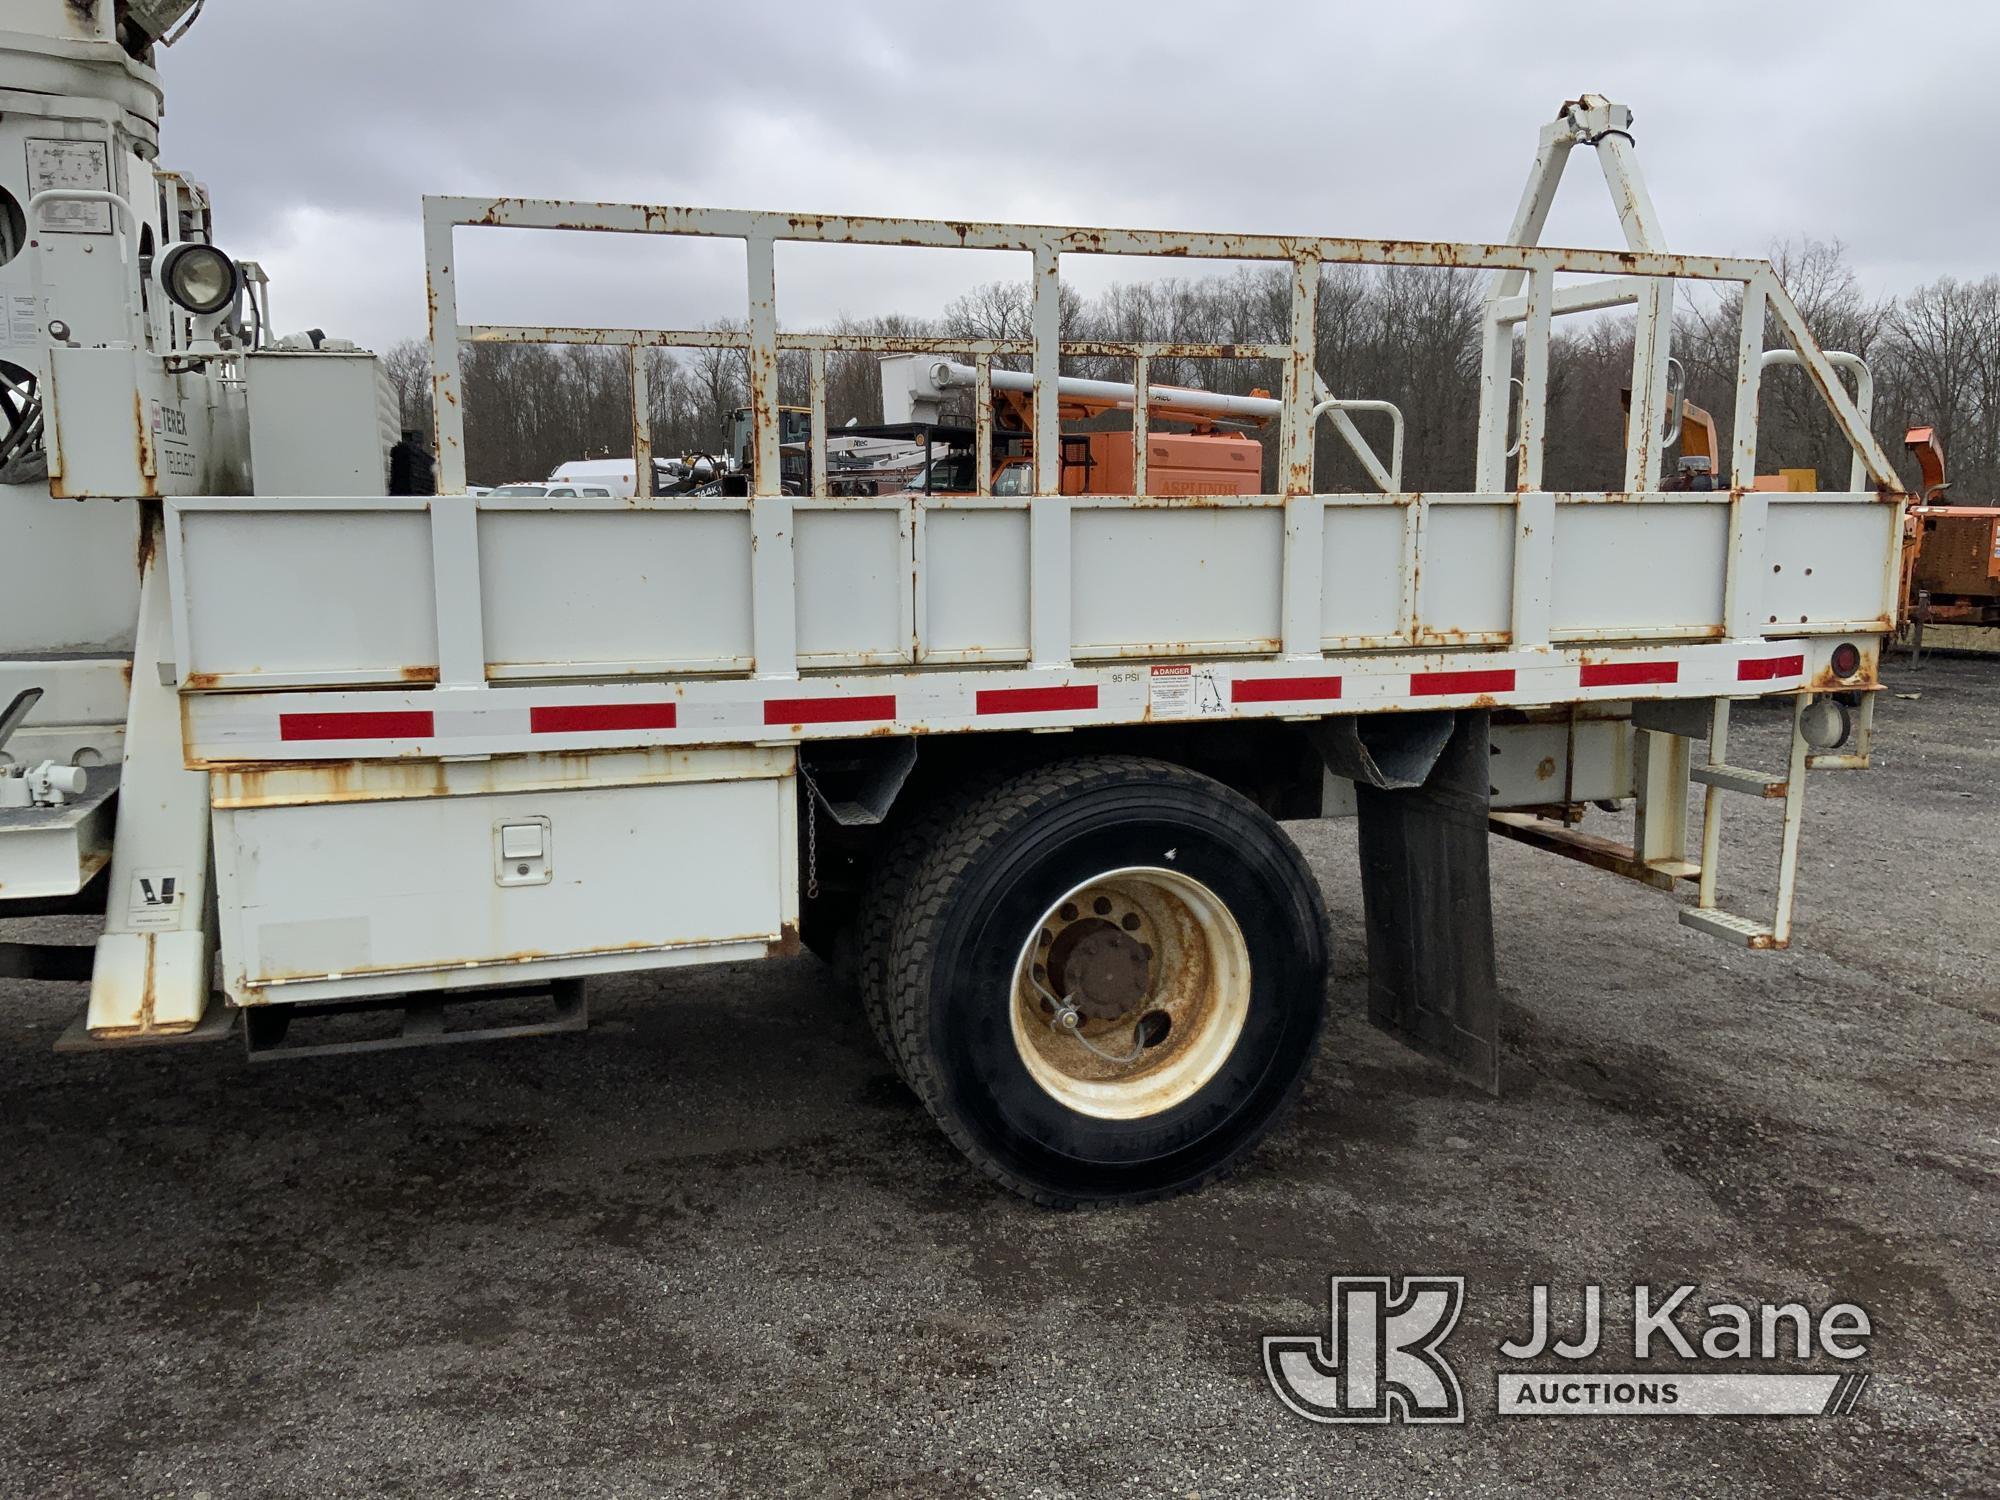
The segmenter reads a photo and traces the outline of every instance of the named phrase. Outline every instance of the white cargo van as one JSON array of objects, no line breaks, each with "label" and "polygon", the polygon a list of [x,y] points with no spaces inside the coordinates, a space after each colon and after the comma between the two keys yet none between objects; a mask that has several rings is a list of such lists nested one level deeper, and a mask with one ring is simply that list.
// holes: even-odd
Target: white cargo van
[{"label": "white cargo van", "polygon": [[[550,486],[576,485],[580,494],[589,494],[593,488],[601,488],[613,496],[630,497],[636,494],[636,471],[634,459],[567,460],[552,471],[547,482]],[[655,459],[656,493],[666,490],[685,476],[687,467],[678,460]]]}]

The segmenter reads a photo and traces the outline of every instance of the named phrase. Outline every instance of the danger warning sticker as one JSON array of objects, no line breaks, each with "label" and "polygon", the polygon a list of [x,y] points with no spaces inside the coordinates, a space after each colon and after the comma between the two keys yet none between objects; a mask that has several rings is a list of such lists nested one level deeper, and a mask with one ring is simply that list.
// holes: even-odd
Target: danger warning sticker
[{"label": "danger warning sticker", "polygon": [[1152,718],[1190,717],[1195,712],[1193,668],[1190,664],[1153,665],[1150,676],[1149,709]]},{"label": "danger warning sticker", "polygon": [[1179,718],[1226,712],[1226,708],[1213,671],[1184,663],[1153,666],[1150,671],[1149,694],[1149,716],[1154,719]]}]

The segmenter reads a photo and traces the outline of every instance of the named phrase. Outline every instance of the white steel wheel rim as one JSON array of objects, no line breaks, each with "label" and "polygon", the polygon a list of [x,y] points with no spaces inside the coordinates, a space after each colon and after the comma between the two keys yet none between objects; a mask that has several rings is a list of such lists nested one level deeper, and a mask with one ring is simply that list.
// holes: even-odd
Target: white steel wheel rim
[{"label": "white steel wheel rim", "polygon": [[[1166,1112],[1196,1095],[1220,1070],[1241,1036],[1249,1011],[1252,966],[1241,926],[1224,903],[1207,886],[1176,870],[1130,866],[1105,872],[1066,891],[1029,930],[1018,954],[1009,1002],[1012,1037],[1022,1064],[1045,1093],[1079,1113],[1103,1119],[1139,1119]],[[1063,1002],[1078,1012],[1073,1026],[1063,1025]]]}]

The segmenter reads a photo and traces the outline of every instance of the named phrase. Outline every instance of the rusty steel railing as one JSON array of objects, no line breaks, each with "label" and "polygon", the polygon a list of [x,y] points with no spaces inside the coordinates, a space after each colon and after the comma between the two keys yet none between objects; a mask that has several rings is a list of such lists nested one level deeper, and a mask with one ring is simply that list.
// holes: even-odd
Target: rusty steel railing
[{"label": "rusty steel railing", "polygon": [[[1754,481],[1757,394],[1768,308],[1876,486],[1901,491],[1892,465],[1768,261],[1522,245],[1191,233],[785,214],[510,198],[431,197],[424,201],[440,487],[449,493],[464,489],[461,348],[466,342],[567,343],[625,347],[633,366],[635,451],[650,457],[643,350],[654,348],[738,348],[747,358],[757,494],[779,494],[778,356],[785,349],[806,352],[812,375],[815,450],[823,450],[825,357],[831,352],[967,355],[983,370],[998,356],[1026,356],[1038,390],[1052,383],[1063,355],[1101,355],[1142,361],[1169,356],[1271,359],[1282,363],[1280,494],[1312,493],[1311,408],[1330,397],[1314,373],[1314,321],[1321,268],[1332,265],[1456,267],[1497,272],[1501,328],[1526,330],[1514,490],[1529,493],[1540,487],[1547,418],[1548,343],[1554,315],[1634,302],[1641,348],[1664,348],[1674,280],[1735,283],[1743,289],[1731,486],[1747,490]],[[748,279],[744,330],[464,325],[457,322],[454,231],[469,226],[740,239],[745,243]],[[1018,251],[1033,257],[1031,338],[979,339],[779,331],[774,247],[779,241]],[[1271,261],[1291,266],[1290,337],[1284,344],[1233,345],[1060,339],[1060,257],[1069,253]],[[1056,402],[1037,402],[1034,433],[1037,494],[1059,493],[1059,429]],[[1481,430],[1506,429],[1505,387],[1482,390]],[[1628,491],[1656,487],[1658,441],[1651,464],[1628,465]],[[1606,280],[1555,291],[1557,273],[1595,275]],[[1635,395],[1634,411],[1659,409],[1664,400]]]}]

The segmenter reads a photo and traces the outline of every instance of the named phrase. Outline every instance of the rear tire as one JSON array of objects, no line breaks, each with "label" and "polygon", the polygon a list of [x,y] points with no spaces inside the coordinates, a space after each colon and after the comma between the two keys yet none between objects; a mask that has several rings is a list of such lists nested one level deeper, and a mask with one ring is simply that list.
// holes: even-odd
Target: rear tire
[{"label": "rear tire", "polygon": [[896,924],[919,867],[962,804],[955,801],[935,803],[889,840],[864,891],[857,916],[855,978],[864,1015],[871,1034],[901,1082],[909,1084],[906,1068],[894,1041],[889,1020],[892,946]]},{"label": "rear tire", "polygon": [[954,1143],[1000,1185],[1048,1206],[1140,1201],[1190,1190],[1231,1169],[1265,1137],[1297,1097],[1309,1069],[1325,1012],[1327,925],[1317,886],[1297,849],[1268,815],[1220,783],[1172,764],[1128,756],[1057,762],[1008,780],[964,807],[910,872],[890,943],[886,1012],[904,1077]]},{"label": "rear tire", "polygon": [[975,771],[960,780],[953,793],[933,795],[921,804],[906,824],[889,836],[864,888],[854,924],[854,980],[870,1032],[901,1082],[908,1086],[909,1079],[891,1030],[892,948],[896,926],[919,869],[943,833],[971,801],[996,780],[990,771]]}]

